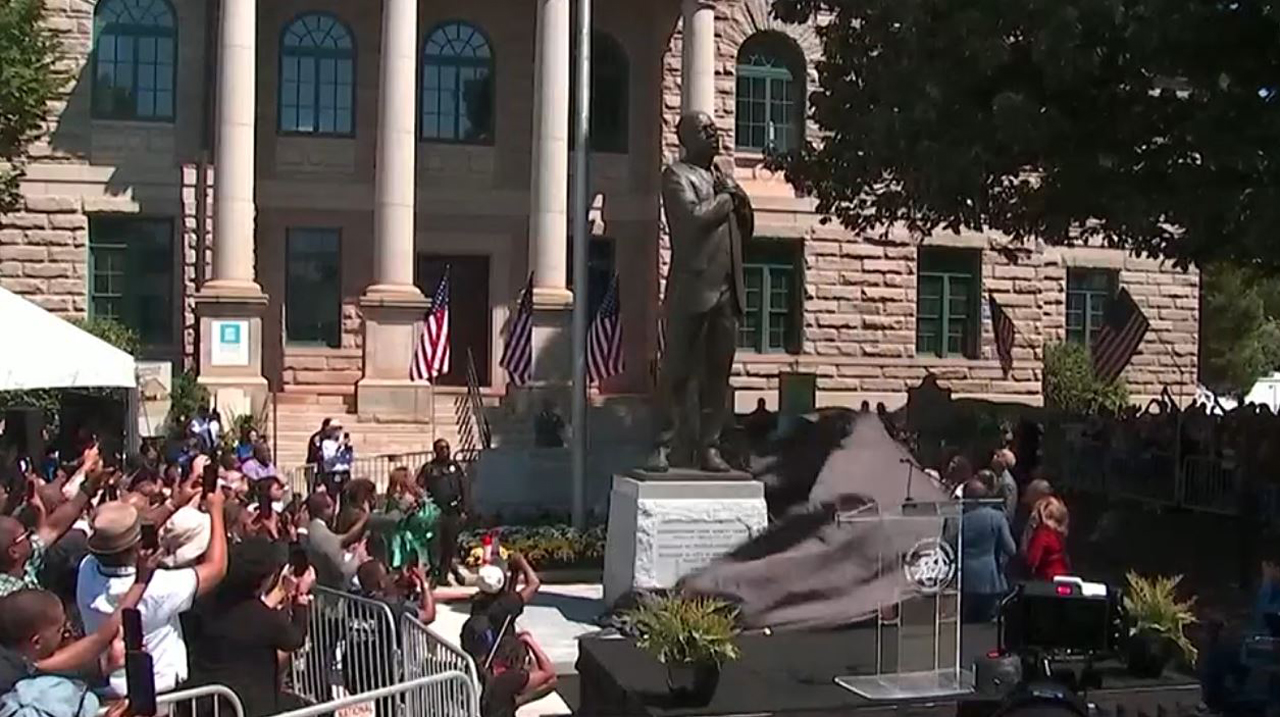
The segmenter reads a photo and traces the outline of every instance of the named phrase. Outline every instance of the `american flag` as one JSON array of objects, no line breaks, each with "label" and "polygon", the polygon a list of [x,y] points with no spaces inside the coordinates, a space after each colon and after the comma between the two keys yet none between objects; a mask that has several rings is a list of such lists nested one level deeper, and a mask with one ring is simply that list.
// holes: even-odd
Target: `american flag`
[{"label": "american flag", "polygon": [[500,361],[500,365],[508,372],[511,382],[517,386],[523,386],[532,379],[532,332],[533,324],[532,283],[533,275],[531,274],[521,295],[515,316],[511,320]]},{"label": "american flag", "polygon": [[1007,379],[1012,369],[1013,361],[1012,351],[1015,333],[1015,327],[1011,319],[1001,306],[993,294],[989,292],[988,299],[993,334],[995,339],[997,353],[1003,373]]},{"label": "american flag", "polygon": [[622,330],[617,275],[615,274],[588,331],[586,356],[588,380],[597,384],[614,375],[621,373],[625,368],[622,341]]},{"label": "american flag", "polygon": [[424,320],[420,338],[415,349],[410,374],[410,380],[416,382],[430,382],[449,371],[451,362],[450,341],[449,299],[450,291],[449,276],[450,272],[448,266],[438,284],[432,299],[430,310]]},{"label": "american flag", "polygon": [[1112,381],[1118,377],[1137,351],[1150,325],[1148,320],[1127,290],[1122,288],[1110,304],[1104,318],[1104,323],[1093,343],[1092,356],[1096,376],[1105,381]]}]

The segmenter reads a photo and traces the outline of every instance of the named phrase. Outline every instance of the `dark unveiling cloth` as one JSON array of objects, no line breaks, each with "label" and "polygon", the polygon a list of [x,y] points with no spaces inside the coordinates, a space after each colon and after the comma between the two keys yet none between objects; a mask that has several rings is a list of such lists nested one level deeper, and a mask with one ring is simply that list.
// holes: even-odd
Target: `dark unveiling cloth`
[{"label": "dark unveiling cloth", "polygon": [[[822,629],[852,624],[875,614],[881,605],[893,604],[916,593],[902,570],[888,567],[927,540],[942,540],[942,519],[936,515],[939,506],[953,503],[941,486],[924,473],[906,448],[890,437],[879,417],[869,412],[851,414],[851,428],[829,454],[809,492],[807,503],[796,507],[755,538],[686,579],[684,585],[694,592],[722,596],[739,604],[744,622],[751,627]],[[862,520],[838,524],[837,512],[857,510]],[[909,511],[926,517],[909,520],[895,519]]]}]

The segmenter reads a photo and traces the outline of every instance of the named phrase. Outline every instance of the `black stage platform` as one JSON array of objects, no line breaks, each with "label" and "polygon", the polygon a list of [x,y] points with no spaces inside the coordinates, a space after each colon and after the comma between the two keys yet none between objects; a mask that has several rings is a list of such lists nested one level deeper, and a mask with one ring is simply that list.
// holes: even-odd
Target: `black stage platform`
[{"label": "black stage platform", "polygon": [[[667,693],[665,668],[625,638],[581,638],[577,666],[580,682],[580,703],[575,713],[595,717],[665,716],[774,715],[821,717],[857,713],[871,717],[878,714],[956,715],[959,705],[953,700],[890,703],[869,701],[833,683],[836,676],[874,672],[874,631],[868,627],[838,631],[743,635],[739,640],[743,658],[725,666],[714,698],[706,707],[690,708],[672,704]],[[1199,688],[1192,677],[1168,673],[1159,681],[1137,680],[1125,674],[1119,665],[1102,664],[1097,667],[1102,676],[1103,688],[1089,693],[1088,700],[1098,705],[1101,714],[1128,717],[1189,714],[1199,702]],[[994,626],[966,626],[962,639],[962,664],[971,665],[975,656],[987,653],[995,644]],[[964,713],[984,713],[983,704],[966,703]]]}]

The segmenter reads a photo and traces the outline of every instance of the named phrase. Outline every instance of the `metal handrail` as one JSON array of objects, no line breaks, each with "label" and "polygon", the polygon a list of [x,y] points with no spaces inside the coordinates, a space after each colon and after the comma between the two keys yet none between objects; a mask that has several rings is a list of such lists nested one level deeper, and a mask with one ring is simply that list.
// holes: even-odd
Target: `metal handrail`
[{"label": "metal handrail", "polygon": [[[222,700],[226,700],[230,706],[230,711],[234,717],[244,717],[245,713],[243,704],[238,695],[228,687],[223,685],[206,685],[197,687],[182,689],[156,695],[156,704],[158,708],[188,702],[194,703],[201,698],[212,698],[213,708],[212,713],[213,717],[218,717],[222,710]],[[104,717],[109,711],[109,707],[101,707],[97,713],[97,717]],[[189,711],[191,715],[205,714],[193,708]],[[164,715],[164,710],[157,710]]]},{"label": "metal handrail", "polygon": [[466,711],[467,717],[477,717],[479,707],[479,694],[469,676],[460,671],[450,671],[416,679],[398,684],[322,703],[277,714],[271,717],[321,717],[345,708],[398,696],[452,682],[461,683],[468,700]]},{"label": "metal handrail", "polygon": [[406,663],[406,667],[413,667],[412,659],[418,655],[412,653],[410,632],[425,635],[433,646],[448,653],[459,663],[465,667],[465,672],[478,689],[479,683],[478,670],[474,659],[465,651],[446,640],[430,627],[411,615],[405,613],[402,617],[402,640],[405,646],[402,650]]}]

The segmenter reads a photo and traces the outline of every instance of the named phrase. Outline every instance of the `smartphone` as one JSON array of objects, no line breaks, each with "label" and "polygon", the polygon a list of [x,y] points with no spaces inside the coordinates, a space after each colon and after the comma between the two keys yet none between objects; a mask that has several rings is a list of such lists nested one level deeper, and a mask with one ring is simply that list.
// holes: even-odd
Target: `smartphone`
[{"label": "smartphone", "polygon": [[219,466],[215,456],[210,455],[208,463],[205,465],[202,477],[202,486],[204,495],[208,495],[216,491],[219,471]]},{"label": "smartphone", "polygon": [[274,512],[273,502],[269,491],[263,489],[259,498],[258,513],[259,517],[264,519],[272,515]]},{"label": "smartphone", "polygon": [[417,569],[420,565],[420,558],[417,550],[410,550],[409,554],[406,559],[406,568],[410,570]]},{"label": "smartphone", "polygon": [[117,486],[113,480],[104,487],[102,502],[111,502],[119,499],[119,491]]},{"label": "smartphone", "polygon": [[154,667],[152,657],[143,650],[143,632],[140,612],[135,609],[124,609],[122,613],[122,618],[126,648],[125,665],[128,697],[130,712],[138,717],[152,717],[157,713]]},{"label": "smartphone", "polygon": [[130,608],[122,610],[122,621],[126,650],[143,650],[143,635],[141,617],[140,611],[135,608]]},{"label": "smartphone", "polygon": [[292,573],[295,577],[304,575],[308,570],[310,566],[306,551],[300,543],[295,543],[290,546],[288,562]]},{"label": "smartphone", "polygon": [[36,498],[36,483],[30,480],[26,481],[27,489],[25,498],[25,502],[30,503]]},{"label": "smartphone", "polygon": [[151,551],[160,549],[159,543],[158,528],[155,524],[143,523],[141,526],[141,545],[143,549]]}]

